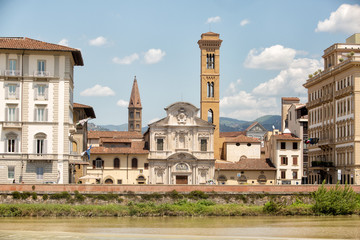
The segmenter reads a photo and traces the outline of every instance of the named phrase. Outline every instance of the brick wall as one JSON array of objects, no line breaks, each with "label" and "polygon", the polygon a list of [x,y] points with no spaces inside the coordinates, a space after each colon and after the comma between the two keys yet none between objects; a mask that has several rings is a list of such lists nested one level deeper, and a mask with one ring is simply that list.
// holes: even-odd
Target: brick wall
[{"label": "brick wall", "polygon": [[[212,192],[212,191],[224,193],[258,193],[281,194],[309,193],[317,190],[320,185],[304,185],[296,186],[292,185],[284,186],[271,186],[241,185],[237,186],[227,185],[157,185],[88,185],[54,184],[35,185],[29,184],[0,184],[0,193],[7,193],[15,191],[33,191],[31,186],[35,186],[35,192],[40,193],[49,193],[66,191],[71,192],[78,191],[82,193],[108,193],[106,192],[121,193],[127,191],[131,191],[136,193],[169,192],[173,190],[180,192],[190,192],[195,190],[199,190],[205,192]],[[360,186],[351,186],[355,192],[360,193]],[[335,185],[327,185],[328,188]]]}]

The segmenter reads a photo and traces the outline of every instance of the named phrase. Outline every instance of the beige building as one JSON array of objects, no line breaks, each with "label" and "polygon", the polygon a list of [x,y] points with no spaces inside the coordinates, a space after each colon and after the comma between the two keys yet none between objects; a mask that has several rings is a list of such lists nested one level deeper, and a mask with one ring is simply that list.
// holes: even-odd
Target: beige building
[{"label": "beige building", "polygon": [[88,120],[96,118],[95,113],[92,107],[84,104],[75,103],[73,104],[74,116],[74,122],[76,125],[76,132],[72,135],[73,147],[72,145],[73,154],[82,154],[82,161],[69,161],[69,183],[77,183],[81,182],[80,177],[86,176],[86,170],[89,163],[88,155],[84,153],[87,149],[88,131]]},{"label": "beige building", "polygon": [[166,117],[156,122],[148,125],[150,126],[145,138],[149,140],[150,151],[148,159],[150,166],[149,183],[154,184],[205,184],[214,179],[215,162],[214,153],[214,132],[215,126],[207,121],[201,119],[197,117],[199,109],[187,102],[177,102],[165,108],[167,115]]},{"label": "beige building", "polygon": [[346,43],[337,43],[324,50],[324,70],[310,75],[304,86],[308,91],[308,101],[307,105],[309,120],[309,138],[318,139],[318,143],[309,145],[309,161],[311,165],[309,168],[309,183],[320,183],[325,180],[328,183],[337,183],[335,182],[354,184],[360,184],[360,73],[360,34],[354,34],[346,40]]},{"label": "beige building", "polygon": [[149,174],[148,170],[149,166],[147,159],[149,151],[145,149],[145,142],[141,133],[134,131],[130,132],[126,131],[122,132],[110,131],[90,131],[88,134],[88,146],[91,146],[90,153],[90,164],[87,168],[87,175],[81,178],[82,183],[126,184],[148,184]]},{"label": "beige building", "polygon": [[267,160],[261,157],[261,141],[256,138],[248,137],[244,135],[239,135],[236,137],[229,137],[225,139],[223,149],[224,160],[217,160],[215,167],[216,168],[215,175],[218,184],[234,185],[243,184],[257,185],[262,184],[274,185],[276,180],[276,169],[269,159]]},{"label": "beige building", "polygon": [[74,66],[83,66],[82,53],[76,49],[26,38],[0,38],[0,176],[0,183],[22,182],[32,184],[50,182],[54,183],[65,184],[69,182],[69,161],[81,161],[80,154],[72,152],[72,135],[75,131],[73,114]]},{"label": "beige building", "polygon": [[268,132],[265,137],[266,143],[266,151],[269,155],[270,160],[276,168],[276,184],[283,184],[300,185],[302,181],[303,171],[303,166],[301,157],[302,155],[302,140],[294,135],[287,129],[282,133],[275,129],[271,132]]}]

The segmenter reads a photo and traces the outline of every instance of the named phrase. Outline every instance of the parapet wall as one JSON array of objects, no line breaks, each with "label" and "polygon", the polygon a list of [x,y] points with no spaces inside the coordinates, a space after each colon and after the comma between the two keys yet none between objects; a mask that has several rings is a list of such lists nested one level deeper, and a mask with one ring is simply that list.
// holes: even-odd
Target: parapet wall
[{"label": "parapet wall", "polygon": [[[280,185],[282,186],[266,185],[262,186],[256,185],[86,185],[76,184],[72,185],[68,184],[43,184],[39,185],[25,184],[0,184],[0,193],[10,193],[14,191],[24,192],[25,191],[35,191],[38,193],[53,193],[66,191],[71,192],[77,191],[81,193],[121,193],[125,192],[144,193],[166,193],[175,190],[180,193],[188,193],[196,190],[206,192],[229,193],[256,194],[257,193],[261,194],[265,193],[270,194],[295,194],[302,193],[304,194],[316,191],[321,185]],[[355,192],[360,193],[360,186],[354,184],[352,187]],[[336,186],[334,185],[325,185],[328,188]]]}]

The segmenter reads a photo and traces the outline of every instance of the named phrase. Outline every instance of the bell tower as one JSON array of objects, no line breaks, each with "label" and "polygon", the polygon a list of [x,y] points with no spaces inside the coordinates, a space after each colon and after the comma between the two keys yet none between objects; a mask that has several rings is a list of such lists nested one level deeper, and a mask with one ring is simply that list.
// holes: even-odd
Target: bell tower
[{"label": "bell tower", "polygon": [[219,131],[219,86],[220,76],[219,72],[220,68],[220,48],[222,41],[219,37],[219,34],[211,32],[201,34],[201,38],[198,42],[201,54],[200,67],[201,65],[200,82],[200,105],[201,113],[200,118],[204,120],[212,123],[215,125],[214,136],[214,155],[216,159],[220,159],[220,153],[221,145]]},{"label": "bell tower", "polygon": [[140,132],[141,134],[142,126],[142,107],[141,102],[140,95],[136,78],[136,76],[135,75],[130,98],[128,109],[128,131],[134,132],[132,131]]}]

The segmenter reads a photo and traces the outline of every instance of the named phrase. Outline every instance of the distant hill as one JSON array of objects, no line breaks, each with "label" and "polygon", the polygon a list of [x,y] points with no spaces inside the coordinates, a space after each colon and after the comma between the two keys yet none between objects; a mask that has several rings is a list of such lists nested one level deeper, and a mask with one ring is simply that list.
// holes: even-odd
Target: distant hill
[{"label": "distant hill", "polygon": [[[281,125],[281,115],[266,115],[251,121],[247,121],[224,117],[220,117],[220,132],[245,131],[253,122],[257,121],[262,125],[268,130],[271,131],[274,125],[276,129],[280,129]],[[96,125],[90,122],[88,125],[89,130],[96,131],[127,131],[128,126],[127,124],[115,125]],[[148,129],[147,125],[141,129],[143,133]]]}]

